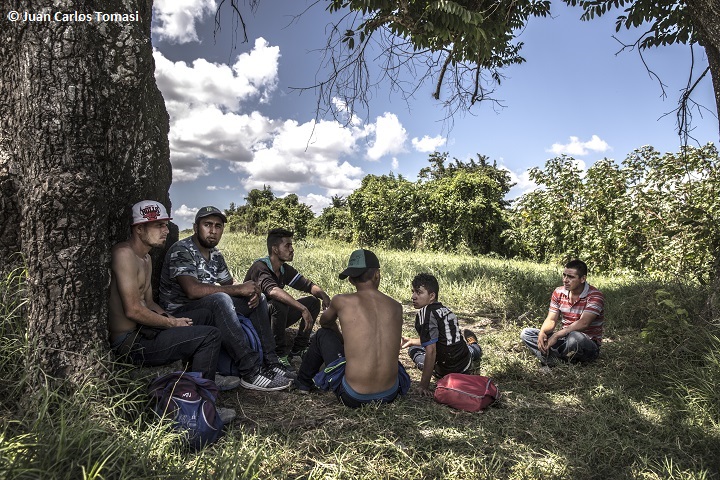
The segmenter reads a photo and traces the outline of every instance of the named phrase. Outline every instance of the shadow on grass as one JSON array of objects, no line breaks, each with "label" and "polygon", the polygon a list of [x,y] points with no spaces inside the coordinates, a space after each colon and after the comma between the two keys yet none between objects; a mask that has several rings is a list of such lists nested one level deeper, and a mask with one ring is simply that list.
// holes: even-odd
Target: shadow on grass
[{"label": "shadow on grass", "polygon": [[[238,420],[218,448],[229,448],[249,437],[262,438],[272,446],[271,451],[258,465],[257,474],[287,478],[584,478],[715,478],[720,468],[720,431],[697,423],[670,394],[676,362],[665,357],[661,348],[642,342],[635,332],[623,332],[603,347],[602,359],[591,365],[559,365],[548,375],[539,375],[536,362],[514,346],[512,338],[517,329],[512,332],[498,332],[484,338],[487,358],[483,371],[497,381],[503,394],[501,401],[484,413],[459,412],[413,394],[388,406],[352,410],[341,406],[332,394],[261,393],[237,390],[223,396],[223,403],[238,410]],[[409,359],[401,351],[401,359],[416,383],[421,373],[411,367]]]}]

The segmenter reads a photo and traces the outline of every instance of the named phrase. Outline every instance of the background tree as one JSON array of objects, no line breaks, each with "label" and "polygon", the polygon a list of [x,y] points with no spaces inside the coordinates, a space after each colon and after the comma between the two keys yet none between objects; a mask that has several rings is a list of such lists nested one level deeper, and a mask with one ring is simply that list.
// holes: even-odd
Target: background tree
[{"label": "background tree", "polygon": [[578,256],[579,252],[576,249],[582,236],[581,229],[582,222],[580,209],[583,205],[581,171],[573,159],[564,155],[547,161],[544,169],[536,167],[529,170],[529,179],[540,187],[525,194],[516,202],[515,231],[512,237],[515,242],[514,248],[529,258],[533,258],[539,261],[556,261],[558,255]]},{"label": "background tree", "polygon": [[335,194],[331,199],[332,204],[324,209],[320,215],[312,220],[310,224],[310,235],[320,237],[324,237],[347,242],[351,242],[353,237],[352,220],[347,198]]},{"label": "background tree", "polygon": [[399,175],[397,177],[392,173],[388,175],[367,175],[362,179],[361,186],[348,197],[348,205],[351,213],[354,235],[354,241],[360,245],[381,245],[390,248],[406,249],[412,247],[415,233],[415,224],[414,207],[416,203],[416,192],[414,184]]},{"label": "background tree", "polygon": [[237,207],[233,204],[225,212],[228,218],[229,231],[242,231],[249,234],[265,235],[270,228],[285,227],[295,232],[297,238],[303,238],[307,236],[310,221],[314,216],[310,207],[300,202],[296,194],[289,194],[282,198],[276,198],[269,186],[263,186],[263,190],[255,189],[251,190],[245,199],[247,204]]},{"label": "background tree", "polygon": [[[139,22],[10,22],[3,19],[0,34],[0,179],[3,228],[0,255],[4,260],[20,249],[27,267],[27,303],[28,340],[33,346],[27,368],[36,385],[54,377],[65,377],[78,384],[85,376],[99,374],[95,358],[107,349],[106,332],[110,247],[128,235],[130,205],[143,198],[157,199],[170,208],[168,193],[171,178],[168,141],[168,117],[161,94],[156,87],[150,35],[151,1],[118,0],[51,3],[26,0],[1,3],[3,12],[97,11],[125,13],[139,12]],[[49,377],[41,377],[38,367]]]},{"label": "background tree", "polygon": [[515,248],[529,258],[544,261],[560,261],[569,256],[584,258],[598,270],[634,270],[652,274],[685,276],[691,271],[694,280],[707,285],[715,280],[720,262],[720,159],[716,148],[709,144],[701,148],[686,147],[679,153],[661,154],[651,147],[644,147],[633,152],[619,166],[609,160],[601,161],[589,168],[584,178],[572,159],[564,156],[547,161],[545,169],[532,169],[531,178],[541,187],[522,196],[514,207],[513,230],[508,235],[515,243]]},{"label": "background tree", "polygon": [[468,163],[457,159],[445,166],[448,153],[441,154],[434,152],[429,159],[431,166],[421,169],[419,176],[421,180],[418,186],[417,203],[415,207],[416,217],[420,223],[417,233],[417,243],[431,249],[452,251],[465,250],[475,253],[486,254],[492,252],[505,255],[504,241],[501,236],[505,228],[504,210],[509,204],[504,198],[512,186],[508,172],[497,168],[495,162],[491,165],[486,156],[477,154],[478,161],[471,159]]}]

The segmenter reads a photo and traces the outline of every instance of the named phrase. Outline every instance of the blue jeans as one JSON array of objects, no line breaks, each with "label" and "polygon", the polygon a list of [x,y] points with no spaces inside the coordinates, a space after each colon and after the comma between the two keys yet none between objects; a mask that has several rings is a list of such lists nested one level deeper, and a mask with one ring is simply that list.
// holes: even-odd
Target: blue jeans
[{"label": "blue jeans", "polygon": [[559,338],[555,344],[545,356],[539,349],[537,344],[540,330],[536,328],[526,328],[522,330],[520,337],[526,346],[540,361],[544,365],[552,366],[559,360],[566,361],[573,363],[594,361],[599,355],[600,347],[584,333],[576,331],[571,332],[563,338]]},{"label": "blue jeans", "polygon": [[354,391],[343,377],[342,382],[337,391],[336,395],[341,402],[347,407],[352,408],[359,408],[366,404],[372,403],[383,404],[391,403],[397,398],[400,393],[399,382],[386,391],[373,394],[360,394]]},{"label": "blue jeans", "polygon": [[[242,297],[232,297],[225,293],[219,292],[190,302],[172,312],[174,316],[182,316],[186,311],[200,308],[209,309],[212,313],[206,324],[217,327],[220,331],[222,346],[228,353],[238,371],[240,376],[245,377],[255,375],[263,363],[270,365],[276,365],[278,361],[275,351],[275,344],[270,329],[267,303],[263,295],[258,306],[253,309],[249,307],[247,299]],[[237,313],[241,313],[250,319],[260,339],[263,349],[263,359],[257,352],[252,349],[244,332],[237,318]]]},{"label": "blue jeans", "polygon": [[220,331],[215,327],[201,325],[211,317],[210,311],[205,309],[196,309],[185,312],[182,316],[190,318],[199,325],[187,327],[176,327],[164,329],[141,326],[137,329],[116,340],[111,347],[121,359],[125,359],[134,364],[142,366],[162,366],[179,360],[190,363],[190,371],[201,372],[204,378],[214,380],[215,372],[221,343],[220,338]]}]

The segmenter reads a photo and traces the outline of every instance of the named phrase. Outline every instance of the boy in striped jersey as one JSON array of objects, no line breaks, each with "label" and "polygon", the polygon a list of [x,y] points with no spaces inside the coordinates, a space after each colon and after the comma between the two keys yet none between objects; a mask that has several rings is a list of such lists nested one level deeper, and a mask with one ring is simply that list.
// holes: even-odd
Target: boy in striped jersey
[{"label": "boy in striped jersey", "polygon": [[[553,366],[558,359],[572,363],[593,361],[598,357],[603,335],[604,313],[604,296],[598,289],[586,283],[587,265],[579,260],[572,260],[566,264],[563,273],[563,286],[556,288],[552,295],[548,314],[540,329],[534,328],[525,328],[521,333],[521,339],[527,347],[540,361],[543,366]],[[562,320],[562,326],[556,333],[555,329],[559,320]]]},{"label": "boy in striped jersey", "polygon": [[461,331],[456,315],[438,301],[439,286],[436,277],[427,273],[421,273],[412,280],[412,300],[414,308],[420,309],[416,315],[415,326],[420,338],[402,338],[401,348],[409,347],[408,354],[419,369],[423,371],[419,387],[420,395],[432,397],[433,393],[429,388],[431,375],[440,378],[449,373],[471,373],[478,367],[482,354],[476,335],[470,330]]}]

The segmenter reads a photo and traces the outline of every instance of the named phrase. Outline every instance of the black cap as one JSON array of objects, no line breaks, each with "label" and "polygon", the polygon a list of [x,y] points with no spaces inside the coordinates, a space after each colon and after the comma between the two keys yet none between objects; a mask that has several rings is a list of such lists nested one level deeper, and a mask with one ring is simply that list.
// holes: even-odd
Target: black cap
[{"label": "black cap", "polygon": [[353,251],[348,262],[348,266],[339,276],[340,279],[344,279],[348,277],[357,277],[361,275],[371,268],[380,268],[379,260],[373,252],[363,249]]},{"label": "black cap", "polygon": [[210,216],[214,215],[218,216],[222,219],[223,223],[227,223],[227,218],[224,213],[217,208],[213,206],[207,206],[199,209],[195,217],[195,223],[197,223],[199,219]]}]

